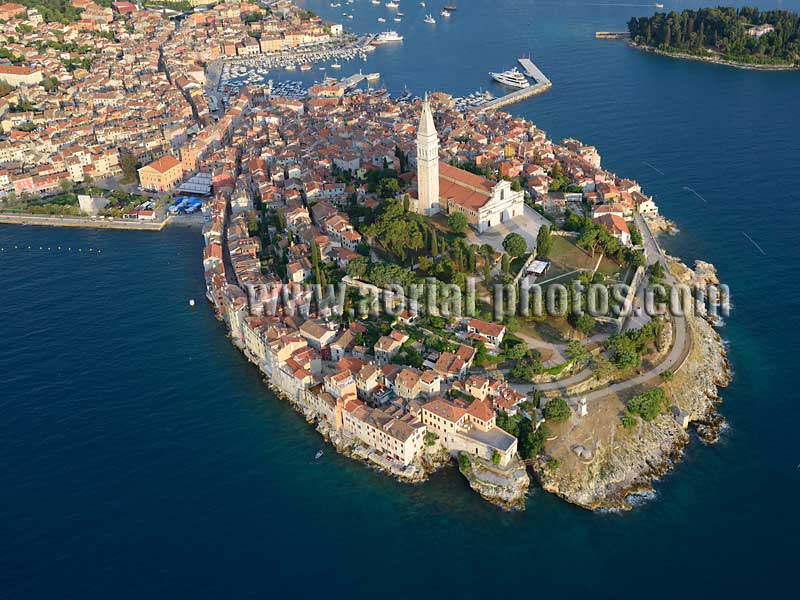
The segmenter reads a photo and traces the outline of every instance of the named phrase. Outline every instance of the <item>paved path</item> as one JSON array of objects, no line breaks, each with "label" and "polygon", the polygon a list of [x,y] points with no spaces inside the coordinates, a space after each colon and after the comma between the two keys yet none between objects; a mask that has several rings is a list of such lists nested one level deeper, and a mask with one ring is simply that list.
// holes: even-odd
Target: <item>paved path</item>
[{"label": "paved path", "polygon": [[509,221],[494,226],[481,234],[477,234],[474,230],[469,229],[467,235],[470,242],[474,244],[490,244],[496,251],[503,252],[502,242],[509,233],[518,233],[526,239],[529,250],[535,249],[539,229],[544,225],[551,225],[547,219],[529,206],[525,204],[523,214]]},{"label": "paved path", "polygon": [[[599,400],[613,394],[617,394],[631,388],[646,384],[659,377],[662,373],[679,369],[691,350],[691,336],[688,330],[688,323],[685,316],[676,314],[673,318],[673,343],[670,351],[662,362],[648,371],[629,379],[597,390],[571,397],[567,397],[566,393],[569,388],[589,380],[594,375],[589,367],[565,379],[545,384],[514,384],[514,388],[523,393],[527,393],[535,389],[543,392],[558,391],[572,404],[576,405],[579,399],[585,398],[587,402]],[[666,258],[657,243],[652,233],[640,215],[636,212],[634,219],[643,236],[644,243],[648,250],[648,264],[661,263],[666,273],[665,279],[670,286],[678,283],[669,270]]]}]

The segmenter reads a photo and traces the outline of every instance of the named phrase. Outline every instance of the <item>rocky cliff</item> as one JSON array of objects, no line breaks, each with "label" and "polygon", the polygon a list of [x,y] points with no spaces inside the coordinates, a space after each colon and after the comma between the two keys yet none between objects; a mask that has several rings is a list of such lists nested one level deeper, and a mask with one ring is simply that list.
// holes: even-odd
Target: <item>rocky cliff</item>
[{"label": "rocky cliff", "polygon": [[[639,419],[635,428],[628,430],[620,424],[625,408],[624,399],[611,396],[589,416],[580,419],[575,417],[548,441],[547,454],[533,468],[544,489],[580,506],[591,509],[626,509],[630,507],[627,498],[630,494],[651,489],[652,480],[671,468],[680,456],[690,437],[683,426],[695,427],[700,437],[709,442],[716,441],[725,419],[716,411],[719,401],[718,390],[730,382],[730,372],[721,338],[705,319],[697,316],[688,318],[692,337],[692,348],[686,360],[670,382],[662,384],[670,401],[670,409],[649,423]],[[679,262],[671,266],[679,280],[693,284],[700,278],[715,279],[713,267],[704,262],[695,273]]]}]

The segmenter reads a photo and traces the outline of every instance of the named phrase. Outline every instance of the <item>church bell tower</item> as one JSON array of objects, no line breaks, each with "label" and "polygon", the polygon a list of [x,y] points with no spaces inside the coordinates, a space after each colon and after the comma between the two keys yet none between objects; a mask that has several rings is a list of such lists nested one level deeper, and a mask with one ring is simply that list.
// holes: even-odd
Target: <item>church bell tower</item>
[{"label": "church bell tower", "polygon": [[430,106],[426,96],[423,105],[417,135],[417,181],[419,202],[418,209],[421,214],[430,215],[440,211],[439,198],[439,147],[438,136],[434,123]]}]

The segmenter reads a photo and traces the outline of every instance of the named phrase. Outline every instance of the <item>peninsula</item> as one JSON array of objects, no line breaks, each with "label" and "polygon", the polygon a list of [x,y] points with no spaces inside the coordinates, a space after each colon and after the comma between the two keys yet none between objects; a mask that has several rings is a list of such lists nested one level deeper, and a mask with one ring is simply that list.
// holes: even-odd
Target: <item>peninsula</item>
[{"label": "peninsula", "polygon": [[[238,118],[230,133],[231,145],[204,156],[200,167],[226,175],[211,203],[204,258],[208,296],[237,346],[262,371],[269,385],[299,410],[341,452],[367,462],[405,481],[421,481],[455,457],[464,476],[482,497],[505,508],[524,508],[530,466],[546,489],[586,508],[626,508],[628,494],[639,491],[673,462],[688,439],[685,429],[694,422],[711,441],[723,420],[715,413],[716,389],[728,381],[724,348],[703,314],[648,315],[634,310],[652,287],[664,295],[683,286],[716,284],[712,266],[693,271],[663,255],[647,223],[657,218],[658,209],[637,183],[602,169],[598,150],[572,139],[556,144],[529,122],[502,112],[457,111],[452,96],[436,92],[424,100],[396,101],[379,92],[345,93],[342,84],[332,80],[312,88],[300,111],[256,87],[243,88],[237,100]],[[536,291],[574,293],[586,307],[592,295],[582,285],[614,295],[624,289],[619,311],[602,314],[526,311],[514,299]]]},{"label": "peninsula", "polygon": [[635,48],[668,56],[750,69],[775,70],[792,70],[800,68],[800,15],[784,10],[761,11],[752,7],[716,7],[696,10],[686,9],[680,13],[673,11],[669,13],[659,12],[650,17],[633,18],[629,21],[630,45]]},{"label": "peninsula", "polygon": [[[663,254],[652,231],[665,227],[656,205],[637,182],[604,169],[598,149],[571,138],[556,143],[530,121],[497,110],[498,104],[474,106],[442,93],[394,99],[383,90],[361,90],[346,79],[326,78],[306,89],[286,83],[265,85],[261,76],[235,75],[246,65],[307,65],[332,52],[343,60],[357,51],[342,28],[286,1],[217,4],[175,20],[125,1],[99,5],[87,0],[33,1],[28,5],[0,4],[1,82],[0,190],[6,222],[159,229],[170,219],[184,216],[202,222],[205,292],[233,342],[262,373],[269,386],[298,409],[340,451],[407,481],[418,482],[453,462],[480,496],[505,508],[524,508],[530,468],[545,489],[585,508],[626,508],[628,498],[676,460],[692,423],[705,440],[714,441],[723,419],[716,413],[717,389],[729,379],[723,346],[712,327],[720,293],[713,267],[702,262],[692,270]],[[683,294],[703,295],[687,304]]]}]

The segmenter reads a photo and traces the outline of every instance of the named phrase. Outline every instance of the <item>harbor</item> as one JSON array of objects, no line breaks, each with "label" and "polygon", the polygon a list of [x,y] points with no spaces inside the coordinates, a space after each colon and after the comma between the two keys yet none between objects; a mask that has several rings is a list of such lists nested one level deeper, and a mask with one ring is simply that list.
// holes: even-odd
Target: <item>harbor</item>
[{"label": "harbor", "polygon": [[534,84],[514,91],[493,100],[487,102],[480,107],[481,111],[493,110],[499,108],[522,101],[542,93],[546,91],[552,87],[552,83],[530,59],[531,58],[523,57],[517,60],[522,67],[526,76],[534,80]]}]

